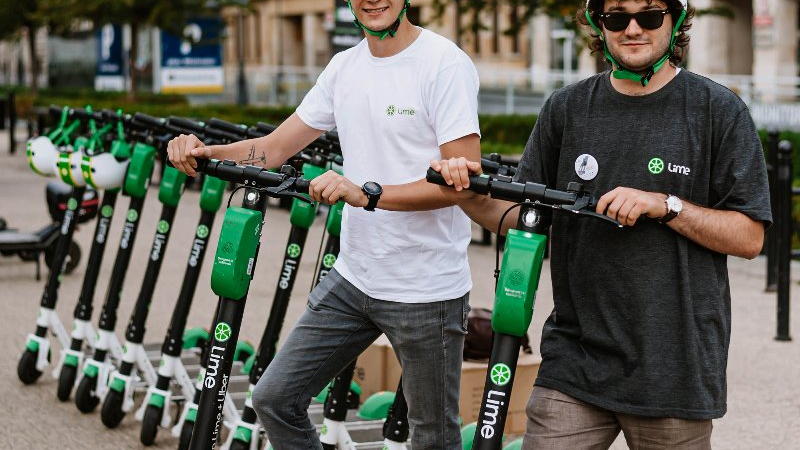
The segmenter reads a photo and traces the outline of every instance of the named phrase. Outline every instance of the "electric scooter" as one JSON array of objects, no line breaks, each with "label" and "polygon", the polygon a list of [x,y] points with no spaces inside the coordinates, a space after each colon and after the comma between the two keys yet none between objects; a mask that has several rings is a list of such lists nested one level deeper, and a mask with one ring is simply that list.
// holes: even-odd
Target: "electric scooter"
[{"label": "electric scooter", "polygon": [[78,372],[84,361],[84,342],[88,343],[90,349],[95,348],[95,331],[90,322],[92,314],[95,289],[104,253],[119,190],[123,182],[127,169],[131,146],[125,139],[125,134],[121,111],[117,112],[104,112],[103,117],[109,124],[116,123],[116,137],[111,143],[109,152],[84,156],[81,164],[83,176],[89,186],[104,192],[98,220],[92,242],[89,258],[78,301],[74,311],[70,346],[62,349],[58,362],[53,371],[53,376],[58,379],[57,396],[60,401],[67,401],[76,383]]},{"label": "electric scooter", "polygon": [[[277,354],[277,345],[291,296],[308,232],[314,221],[317,211],[315,205],[294,198],[290,214],[291,229],[279,278],[272,303],[268,321],[260,342],[258,350],[251,364],[247,365],[245,371],[249,376],[249,385],[243,412],[239,421],[225,423],[231,430],[226,441],[222,446],[222,450],[256,450],[262,431],[252,404],[252,392],[261,377]],[[306,161],[301,168],[304,178],[310,180],[324,173],[330,166],[333,160],[341,161],[341,156],[306,148],[299,157]]]},{"label": "electric scooter", "polygon": [[[172,435],[179,438],[179,450],[188,449],[197,414],[197,410],[203,386],[203,382],[208,362],[208,345],[211,340],[208,332],[200,329],[187,330],[184,336],[184,348],[200,348],[200,371],[195,385],[190,394],[185,396],[187,400],[177,423],[172,429]],[[257,129],[247,128],[216,119],[211,119],[207,123],[197,122],[178,117],[170,117],[167,121],[170,127],[184,134],[194,134],[208,144],[224,144],[238,141],[248,138],[261,137],[276,129],[265,124]],[[234,352],[234,361],[246,361],[256,352],[249,343],[242,341],[237,341],[236,348]],[[227,420],[235,422],[241,417],[232,400],[228,399],[224,403],[224,414]],[[144,422],[140,438],[147,441],[152,434],[151,430],[146,430]],[[150,408],[152,415],[158,405],[154,404],[154,408]],[[167,423],[166,419],[162,417],[162,423]],[[217,318],[215,313],[212,319]]]},{"label": "electric scooter", "polygon": [[97,339],[93,356],[85,361],[75,394],[75,404],[81,412],[88,413],[94,410],[105,395],[108,387],[108,380],[113,366],[108,359],[109,355],[117,361],[121,360],[123,351],[114,332],[117,319],[117,311],[120,301],[124,282],[138,230],[138,222],[145,200],[154,163],[157,145],[164,145],[168,137],[158,137],[157,133],[165,132],[162,128],[153,123],[146,117],[138,113],[126,122],[135,143],[123,186],[123,195],[127,195],[131,199],[107,291],[99,322]]},{"label": "electric scooter", "polygon": [[[509,229],[506,240],[502,268],[499,273],[492,319],[494,334],[493,345],[486,378],[483,397],[471,449],[479,450],[499,450],[502,445],[502,439],[522,337],[526,333],[532,319],[534,300],[539,281],[547,238],[545,234],[549,221],[544,218],[547,208],[607,222],[620,227],[618,222],[604,215],[593,212],[597,200],[589,193],[584,191],[582,184],[570,181],[566,191],[551,189],[542,184],[513,182],[510,177],[499,175],[469,176],[469,189],[477,193],[518,203],[513,208],[520,207],[519,218],[515,229]],[[430,168],[426,176],[429,182],[446,186],[443,176]],[[501,229],[504,216],[498,229]]]},{"label": "electric scooter", "polygon": [[160,218],[149,255],[150,255],[140,290],[126,330],[126,340],[122,360],[119,369],[111,374],[101,410],[101,420],[109,428],[116,428],[127,413],[131,411],[134,405],[134,385],[137,380],[137,374],[142,374],[148,385],[156,385],[156,372],[146,354],[143,344],[149,310],[168,244],[173,221],[183,192],[187,176],[173,167],[166,167],[160,183],[158,199],[163,204]]},{"label": "electric scooter", "polygon": [[226,396],[234,353],[251,279],[256,262],[264,212],[267,206],[267,198],[288,196],[305,202],[312,203],[303,193],[308,193],[308,180],[297,177],[295,169],[290,166],[284,166],[279,173],[272,173],[263,168],[251,166],[237,166],[234,161],[198,160],[198,171],[228,181],[243,184],[245,189],[243,207],[229,207],[225,219],[226,224],[221,233],[211,280],[212,290],[221,297],[208,356],[208,366],[203,383],[195,425],[190,444],[192,450],[211,449],[216,446],[222,424]]},{"label": "electric scooter", "polygon": [[[53,254],[50,272],[41,301],[36,331],[27,337],[25,348],[18,363],[17,373],[20,380],[25,384],[32,384],[40,377],[50,360],[50,343],[47,337],[47,331],[52,331],[62,348],[67,348],[69,344],[66,331],[55,311],[61,279],[65,270],[67,257],[79,216],[78,208],[87,191],[78,160],[77,169],[73,155],[80,155],[80,153],[59,152],[54,144],[45,136],[30,142],[26,154],[30,167],[38,173],[46,176],[57,175],[65,182],[73,186],[66,204],[66,208],[59,230],[60,234]],[[62,126],[73,113],[84,118],[89,117],[90,124],[94,123],[89,111],[64,109],[59,127],[51,133],[61,144],[76,127],[77,120],[67,127]],[[88,141],[92,146],[100,142],[94,138]]]}]

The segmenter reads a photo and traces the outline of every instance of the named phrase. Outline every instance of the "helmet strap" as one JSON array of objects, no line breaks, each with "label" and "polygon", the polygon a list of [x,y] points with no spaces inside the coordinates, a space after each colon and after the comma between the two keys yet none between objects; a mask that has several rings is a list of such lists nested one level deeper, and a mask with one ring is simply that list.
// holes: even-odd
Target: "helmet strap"
[{"label": "helmet strap", "polygon": [[679,29],[686,17],[686,10],[683,9],[679,18],[673,28],[668,51],[655,63],[642,73],[633,71],[623,66],[617,62],[611,54],[601,31],[591,18],[588,8],[584,13],[589,24],[594,30],[603,42],[604,52],[606,59],[610,61],[613,69],[612,76],[617,79],[630,80],[640,82],[643,87],[647,86],[650,80],[666,63],[672,55],[677,39]]},{"label": "helmet strap", "polygon": [[[396,21],[390,26],[382,30],[372,30],[364,25],[356,18],[354,20],[354,24],[372,36],[376,36],[383,40],[388,36],[395,37],[398,29],[410,6],[410,0],[405,0],[405,4]],[[354,18],[356,16],[350,0],[347,1]]]}]

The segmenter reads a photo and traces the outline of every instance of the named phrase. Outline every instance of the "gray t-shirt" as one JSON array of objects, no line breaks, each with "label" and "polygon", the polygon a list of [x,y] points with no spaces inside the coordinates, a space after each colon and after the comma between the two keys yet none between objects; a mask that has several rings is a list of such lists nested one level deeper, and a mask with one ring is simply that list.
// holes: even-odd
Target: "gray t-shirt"
[{"label": "gray t-shirt", "polygon": [[[645,416],[701,419],[720,418],[726,411],[726,369],[731,326],[730,290],[725,255],[703,248],[656,221],[641,218],[635,226],[618,229],[604,222],[557,212],[553,215],[551,265],[555,307],[544,326],[541,347],[543,360],[536,384],[555,389],[608,410]],[[619,186],[671,194],[705,207],[738,211],[769,225],[771,216],[764,158],[756,130],[745,104],[728,89],[683,69],[671,82],[653,94],[637,97],[622,95],[612,88],[609,71],[555,92],[545,104],[524,153],[517,178],[563,189],[574,180],[598,197]]]}]

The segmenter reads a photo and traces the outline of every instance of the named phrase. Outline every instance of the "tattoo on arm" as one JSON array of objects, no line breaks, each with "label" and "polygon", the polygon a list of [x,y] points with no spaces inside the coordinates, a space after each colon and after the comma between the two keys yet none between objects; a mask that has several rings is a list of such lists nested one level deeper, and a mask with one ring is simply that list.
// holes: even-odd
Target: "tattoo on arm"
[{"label": "tattoo on arm", "polygon": [[265,164],[266,160],[265,152],[262,151],[260,156],[256,156],[256,149],[254,145],[252,145],[250,151],[249,156],[245,159],[239,161],[238,163],[242,165],[252,165],[256,163],[260,163]]}]

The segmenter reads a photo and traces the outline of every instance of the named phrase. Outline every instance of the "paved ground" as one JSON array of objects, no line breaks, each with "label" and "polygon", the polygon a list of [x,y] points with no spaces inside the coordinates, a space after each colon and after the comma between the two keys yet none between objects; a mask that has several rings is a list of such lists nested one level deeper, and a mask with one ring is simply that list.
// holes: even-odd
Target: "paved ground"
[{"label": "paved ground", "polygon": [[[800,449],[800,343],[774,341],[776,295],[763,293],[765,261],[760,258],[752,261],[730,258],[733,302],[733,331],[728,373],[729,411],[723,419],[715,421],[714,448],[729,450]],[[0,362],[0,392],[6,393],[0,409],[0,449],[61,450],[106,449],[138,449],[138,425],[129,416],[117,430],[108,430],[101,423],[97,413],[82,416],[72,403],[59,403],[55,396],[56,383],[46,372],[36,385],[24,386],[17,379],[16,364],[27,334],[34,330],[36,313],[45,281],[34,280],[34,264],[0,257]],[[8,152],[7,135],[0,131],[0,214],[11,226],[24,230],[34,230],[49,221],[43,196],[46,180],[28,170],[21,150],[12,158]],[[154,296],[148,327],[147,342],[160,342],[163,337],[179,287],[190,245],[190,235],[179,231],[193,230],[199,216],[197,192],[186,192],[175,223],[162,274]],[[287,213],[274,208],[265,227],[264,243],[243,324],[242,337],[257,343],[266,322],[288,232]],[[155,190],[151,189],[142,218],[142,227],[125,285],[117,332],[122,334],[141,282],[148,251],[159,213]],[[494,254],[489,247],[471,246],[470,255],[475,285],[472,295],[472,306],[490,306],[492,299]],[[307,248],[284,329],[288,330],[304,306],[322,230],[321,223],[317,223],[309,234]],[[208,256],[189,321],[190,326],[209,326],[216,300],[209,288],[210,265]],[[57,310],[63,322],[69,325],[84,271],[84,263],[73,274],[64,278]],[[117,217],[113,224],[108,252],[102,267],[95,300],[95,317],[100,310],[123,220]],[[542,324],[551,309],[549,275],[545,273],[538,296],[531,333],[536,349]],[[791,328],[800,340],[800,289],[795,281],[793,285],[792,306],[794,313]],[[87,258],[94,224],[81,226],[76,236]],[[175,448],[177,442],[162,431],[157,442],[157,448]],[[619,438],[612,448],[616,450],[627,448]],[[121,199],[119,205],[125,207],[128,199]]]}]

